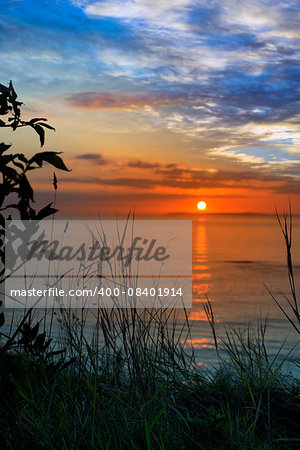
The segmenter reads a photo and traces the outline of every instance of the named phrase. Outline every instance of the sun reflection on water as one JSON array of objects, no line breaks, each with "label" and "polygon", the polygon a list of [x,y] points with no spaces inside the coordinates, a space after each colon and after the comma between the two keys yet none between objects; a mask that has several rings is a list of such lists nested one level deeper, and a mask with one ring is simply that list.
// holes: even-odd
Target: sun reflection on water
[{"label": "sun reflection on water", "polygon": [[214,342],[212,338],[208,338],[202,337],[204,338],[194,339],[188,339],[185,341],[183,341],[182,339],[181,344],[183,344],[184,348],[188,348],[193,347],[194,349],[209,348],[209,349],[214,348]]},{"label": "sun reflection on water", "polygon": [[[208,248],[206,230],[206,225],[204,220],[194,221],[193,236],[193,302],[194,306],[205,301],[212,283],[210,268],[208,264]],[[192,311],[190,318],[193,320],[205,320],[202,316],[202,312],[198,311]]]}]

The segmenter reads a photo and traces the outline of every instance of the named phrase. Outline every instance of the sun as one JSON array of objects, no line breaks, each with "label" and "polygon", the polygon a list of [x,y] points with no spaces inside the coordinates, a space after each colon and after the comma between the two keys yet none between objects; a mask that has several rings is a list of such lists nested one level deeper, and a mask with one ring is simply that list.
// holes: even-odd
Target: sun
[{"label": "sun", "polygon": [[206,202],[202,201],[199,201],[197,204],[197,208],[202,211],[206,209],[207,205],[206,206]]}]

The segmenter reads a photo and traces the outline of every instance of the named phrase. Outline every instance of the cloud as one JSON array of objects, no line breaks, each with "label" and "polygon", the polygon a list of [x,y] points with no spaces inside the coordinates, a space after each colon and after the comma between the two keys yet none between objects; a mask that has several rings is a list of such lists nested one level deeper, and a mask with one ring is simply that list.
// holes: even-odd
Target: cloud
[{"label": "cloud", "polygon": [[74,178],[68,177],[62,181],[70,183],[82,183],[142,190],[146,190],[157,188],[170,188],[189,191],[191,190],[215,188],[226,188],[230,189],[235,188],[246,189],[255,191],[264,189],[279,193],[295,193],[300,194],[300,182],[294,172],[294,166],[291,167],[291,174],[287,176],[287,167],[285,170],[271,171],[263,168],[257,169],[239,171],[210,169],[194,169],[182,167],[174,163],[168,164],[156,163],[139,160],[137,161],[129,161],[126,165],[130,168],[150,170],[153,175],[151,178],[143,176],[120,177],[104,178],[95,177],[83,178]]},{"label": "cloud", "polygon": [[70,183],[76,182],[74,183],[94,184],[104,186],[113,186],[143,189],[148,189],[152,188],[157,185],[156,181],[151,179],[137,178],[128,178],[124,177],[107,179],[94,177],[84,178],[73,178],[69,178],[61,179],[61,181]]},{"label": "cloud", "polygon": [[137,160],[136,161],[132,161],[128,162],[127,166],[131,168],[151,169],[155,169],[158,168],[162,166],[160,163],[153,163],[145,161]]},{"label": "cloud", "polygon": [[[0,49],[3,62],[3,81],[13,79],[19,92],[29,106],[35,100],[72,121],[74,117],[80,121],[87,133],[128,131],[139,133],[164,129],[166,134],[177,133],[192,145],[184,145],[187,158],[191,158],[196,166],[204,159],[212,160],[221,167],[225,163],[243,171],[246,165],[250,168],[264,167],[265,174],[275,173],[274,161],[282,162],[289,176],[292,169],[299,174],[296,164],[300,149],[299,133],[300,107],[299,63],[300,53],[299,20],[300,14],[299,3],[293,0],[277,3],[271,0],[250,0],[244,3],[237,0],[137,0],[111,1],[75,0],[53,4],[42,0],[33,0],[29,2],[5,2],[1,11],[0,23],[1,31]],[[93,146],[85,151],[91,155]],[[147,167],[156,170],[160,167]]]},{"label": "cloud", "polygon": [[108,164],[107,160],[100,154],[96,153],[87,153],[83,154],[77,155],[76,154],[75,159],[90,161],[94,164],[99,165],[104,165]]},{"label": "cloud", "polygon": [[121,19],[125,21],[130,21],[134,20],[143,21],[152,25],[164,27],[171,23],[173,27],[180,29],[184,26],[180,16],[185,13],[185,8],[189,7],[190,0],[137,0],[133,1],[127,0],[122,1],[118,0],[109,1],[93,2],[86,6],[84,9],[87,15],[99,17],[112,17],[117,19]]},{"label": "cloud", "polygon": [[142,160],[135,160],[133,161],[129,161],[127,164],[127,166],[131,168],[151,169],[164,169],[162,168],[168,169],[172,169],[177,167],[177,164],[171,163],[167,164],[163,164],[158,162],[155,162],[155,163]]},{"label": "cloud", "polygon": [[132,109],[150,106],[159,107],[167,105],[173,105],[186,99],[187,95],[182,93],[133,93],[127,94],[119,92],[113,92],[109,93],[105,92],[100,93],[94,92],[84,92],[82,93],[77,93],[66,96],[66,100],[69,105],[80,108],[99,109]]}]

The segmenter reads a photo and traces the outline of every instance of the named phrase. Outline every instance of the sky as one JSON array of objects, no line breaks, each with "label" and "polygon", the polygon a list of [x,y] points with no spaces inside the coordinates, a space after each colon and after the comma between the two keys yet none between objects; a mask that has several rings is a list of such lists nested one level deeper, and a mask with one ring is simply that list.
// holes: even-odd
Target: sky
[{"label": "sky", "polygon": [[[1,5],[0,26],[1,84],[7,84],[11,79],[20,98],[24,103],[24,117],[45,116],[57,131],[47,135],[45,150],[62,151],[64,159],[71,172],[57,172],[59,187],[57,203],[61,211],[74,216],[123,215],[133,208],[139,214],[197,213],[196,206],[200,199],[208,204],[205,213],[274,213],[275,205],[279,210],[286,209],[290,198],[294,213],[300,213],[300,88],[299,46],[300,3],[295,0],[286,1],[188,0],[111,0],[107,1],[73,0],[4,0]],[[16,151],[24,151],[29,154],[39,151],[37,139],[30,130],[23,129],[13,133],[6,130],[1,140],[13,143]],[[33,181],[42,202],[53,197],[50,167],[33,174]]]}]

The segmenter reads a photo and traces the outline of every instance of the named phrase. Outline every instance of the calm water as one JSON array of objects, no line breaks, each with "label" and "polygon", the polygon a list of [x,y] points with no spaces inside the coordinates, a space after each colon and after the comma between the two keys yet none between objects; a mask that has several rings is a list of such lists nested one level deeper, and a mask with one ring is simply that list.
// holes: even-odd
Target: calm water
[{"label": "calm water", "polygon": [[[288,278],[285,261],[285,248],[283,238],[276,218],[272,216],[203,215],[193,221],[193,307],[190,317],[193,323],[191,340],[193,344],[199,364],[208,367],[217,362],[212,336],[204,313],[203,304],[208,296],[213,306],[219,334],[223,337],[226,326],[233,325],[237,327],[245,328],[248,324],[255,325],[259,317],[269,317],[269,324],[267,334],[267,345],[270,355],[275,355],[283,341],[286,338],[283,356],[292,348],[299,338],[283,315],[266,289],[266,285],[277,298],[281,299],[281,292],[289,294]],[[296,284],[299,294],[300,266],[300,217],[293,217],[293,250],[296,280]],[[94,326],[92,319],[86,326],[86,333],[91,336]],[[292,361],[299,351],[297,347],[288,359]],[[296,373],[292,362],[286,367]],[[53,334],[58,336],[58,326],[54,326]],[[9,323],[9,314],[7,310],[7,323]]]},{"label": "calm water", "polygon": [[[286,353],[295,343],[299,338],[279,309],[267,290],[266,285],[279,300],[282,292],[289,294],[287,271],[285,261],[285,248],[279,225],[275,217],[271,216],[219,216],[206,216],[193,221],[193,307],[192,316],[194,320],[193,327],[193,344],[198,350],[197,355],[200,362],[205,363],[215,361],[215,354],[213,348],[213,343],[203,309],[203,302],[208,296],[213,306],[218,328],[221,336],[224,332],[224,327],[229,324],[233,324],[242,328],[249,323],[254,325],[259,317],[269,317],[269,324],[267,334],[267,345],[271,354],[276,354],[284,338],[288,338],[285,347]],[[299,293],[300,243],[300,218],[296,216],[293,220],[293,251],[297,289]],[[293,353],[294,357],[300,349],[296,349]]]}]

